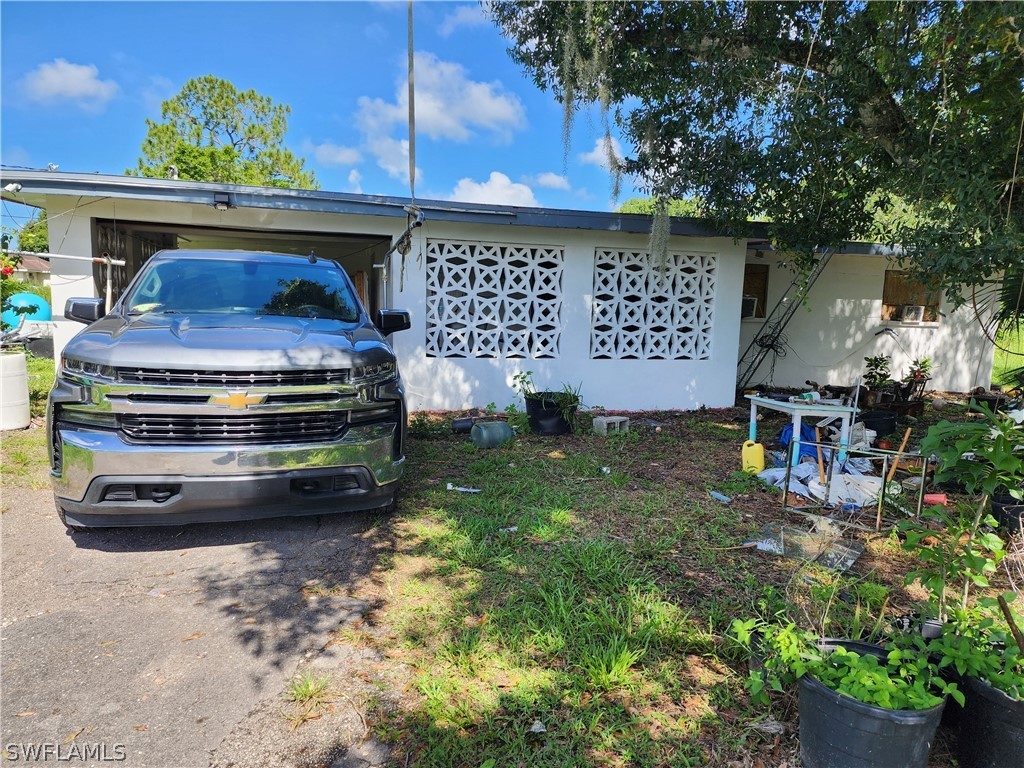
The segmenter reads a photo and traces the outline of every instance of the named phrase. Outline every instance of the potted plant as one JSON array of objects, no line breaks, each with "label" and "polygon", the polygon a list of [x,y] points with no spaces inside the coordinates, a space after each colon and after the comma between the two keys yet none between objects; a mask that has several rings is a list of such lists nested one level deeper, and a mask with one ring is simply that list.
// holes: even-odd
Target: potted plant
[{"label": "potted plant", "polygon": [[864,358],[866,366],[866,372],[863,378],[863,385],[868,388],[867,404],[872,405],[881,401],[882,395],[887,393],[892,383],[891,378],[891,357],[886,355],[877,355]]},{"label": "potted plant", "polygon": [[933,364],[930,358],[918,358],[911,361],[907,375],[903,381],[916,381],[929,379]]},{"label": "potted plant", "polygon": [[1024,451],[1018,448],[1024,444],[1024,408],[1003,412],[994,412],[983,404],[975,404],[971,409],[984,416],[981,420],[969,422],[941,422],[931,427],[921,445],[921,454],[939,457],[934,482],[955,481],[976,499],[975,531],[994,495],[1019,502],[1024,498]]},{"label": "potted plant", "polygon": [[1024,751],[1024,638],[1019,627],[1019,618],[1014,617],[1004,597],[1000,602],[1003,615],[997,619],[991,610],[997,601],[986,599],[979,610],[957,612],[955,620],[947,623],[941,636],[929,643],[929,651],[940,660],[939,667],[953,669],[962,681],[965,698],[959,743],[959,765],[963,768],[996,768],[1019,764]]},{"label": "potted plant", "polygon": [[733,621],[732,634],[759,662],[751,671],[746,684],[755,703],[767,703],[769,690],[781,691],[793,682],[799,685],[801,763],[809,768],[839,767],[846,768],[923,768],[927,766],[929,749],[941,716],[946,694],[961,700],[962,696],[955,684],[944,681],[926,653],[924,640],[918,635],[904,635],[882,647],[855,641],[823,640],[790,624],[777,625],[753,619]]},{"label": "potted plant", "polygon": [[531,430],[540,435],[559,435],[568,433],[574,430],[577,409],[581,406],[580,387],[575,388],[565,383],[561,390],[555,391],[550,390],[538,391],[532,379],[532,371],[518,372],[513,378],[514,389],[524,398],[526,413]]},{"label": "potted plant", "polygon": [[[992,497],[1001,491],[1020,501],[1024,471],[1024,410],[994,413],[985,405],[973,406],[984,418],[978,422],[941,422],[930,429],[920,447],[923,454],[937,456],[936,481],[955,480],[974,498],[974,507],[961,508],[958,514],[947,513],[940,507],[931,508],[923,521],[905,521],[899,526],[908,535],[904,547],[917,553],[925,565],[908,575],[908,580],[917,577],[928,591],[937,616],[943,621],[940,634],[927,648],[943,669],[953,669],[961,678],[966,699],[962,720],[960,765],[976,768],[1018,764],[1024,747],[1024,639],[1005,599],[979,601],[979,608],[970,609],[968,601],[971,585],[988,586],[987,578],[1004,552],[1001,539],[982,526],[996,526],[996,520],[987,513]],[[992,615],[983,613],[998,601],[1013,642]],[[949,608],[946,587],[955,584],[960,592],[958,606]],[[941,531],[927,525],[928,521],[941,524]]]}]

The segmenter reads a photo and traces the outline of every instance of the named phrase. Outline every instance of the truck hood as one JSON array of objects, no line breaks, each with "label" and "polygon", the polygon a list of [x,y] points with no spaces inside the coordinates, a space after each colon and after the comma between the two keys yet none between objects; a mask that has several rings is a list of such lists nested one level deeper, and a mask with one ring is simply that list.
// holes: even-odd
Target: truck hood
[{"label": "truck hood", "polygon": [[253,370],[290,368],[313,369],[345,368],[394,360],[393,352],[376,328],[368,323],[359,324],[327,319],[261,315],[145,313],[137,316],[108,315],[80,332],[64,349],[65,356],[109,366],[205,370]]}]

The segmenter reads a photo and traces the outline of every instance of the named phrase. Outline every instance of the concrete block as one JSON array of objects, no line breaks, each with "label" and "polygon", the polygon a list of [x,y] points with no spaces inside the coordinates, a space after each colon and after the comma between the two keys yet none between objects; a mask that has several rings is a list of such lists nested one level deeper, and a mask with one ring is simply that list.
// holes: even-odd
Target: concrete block
[{"label": "concrete block", "polygon": [[617,432],[628,432],[629,428],[629,421],[628,417],[618,416],[599,416],[594,418],[593,423],[593,428],[596,433],[600,435],[606,435]]}]

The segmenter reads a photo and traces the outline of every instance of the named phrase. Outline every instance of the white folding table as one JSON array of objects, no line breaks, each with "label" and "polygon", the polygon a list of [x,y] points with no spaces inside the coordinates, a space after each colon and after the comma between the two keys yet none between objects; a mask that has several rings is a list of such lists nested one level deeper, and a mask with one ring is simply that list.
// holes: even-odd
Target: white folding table
[{"label": "white folding table", "polygon": [[847,457],[844,448],[848,447],[851,425],[857,409],[852,406],[842,406],[810,401],[789,402],[753,395],[747,395],[750,405],[749,439],[756,442],[757,426],[756,418],[758,407],[790,414],[792,418],[793,431],[792,438],[793,442],[791,464],[795,466],[800,460],[799,446],[800,442],[802,418],[806,416],[821,419],[832,417],[840,417],[841,423],[838,460],[842,461]]}]

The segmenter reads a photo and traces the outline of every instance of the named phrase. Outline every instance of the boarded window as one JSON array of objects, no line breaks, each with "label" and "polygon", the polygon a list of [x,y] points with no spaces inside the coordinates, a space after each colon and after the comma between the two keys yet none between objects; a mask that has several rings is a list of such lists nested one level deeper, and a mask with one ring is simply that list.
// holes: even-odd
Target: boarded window
[{"label": "boarded window", "polygon": [[[899,270],[886,270],[883,289],[881,319],[888,321],[914,321],[935,322],[939,321],[939,311],[941,303],[941,293],[937,290],[932,290],[920,283],[909,278],[908,272]],[[923,311],[916,308],[923,307]]]},{"label": "boarded window", "polygon": [[766,314],[767,291],[769,268],[768,264],[745,264],[744,274],[741,318],[764,318]]}]

